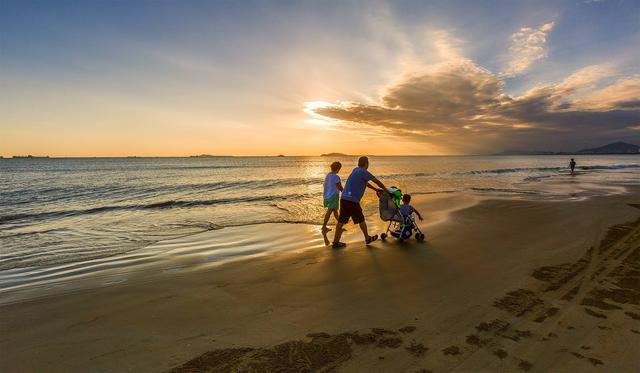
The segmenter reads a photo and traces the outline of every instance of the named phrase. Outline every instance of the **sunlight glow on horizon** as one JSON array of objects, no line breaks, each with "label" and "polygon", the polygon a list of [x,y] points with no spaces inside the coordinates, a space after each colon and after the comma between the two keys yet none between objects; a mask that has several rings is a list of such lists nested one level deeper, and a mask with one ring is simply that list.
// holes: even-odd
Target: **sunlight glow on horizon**
[{"label": "sunlight glow on horizon", "polygon": [[327,102],[321,101],[310,101],[304,103],[304,107],[303,112],[310,118],[304,120],[304,123],[309,124],[313,126],[318,126],[327,130],[332,128],[330,127],[337,125],[338,121],[316,113],[316,110],[333,106],[333,104]]}]

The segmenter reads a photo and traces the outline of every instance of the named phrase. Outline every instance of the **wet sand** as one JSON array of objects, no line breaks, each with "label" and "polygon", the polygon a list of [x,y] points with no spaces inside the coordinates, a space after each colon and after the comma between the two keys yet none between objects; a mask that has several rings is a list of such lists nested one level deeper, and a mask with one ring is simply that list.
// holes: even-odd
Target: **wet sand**
[{"label": "wet sand", "polygon": [[[41,285],[2,294],[0,309],[0,371],[176,371],[180,372],[275,371],[401,372],[482,371],[604,371],[628,372],[639,371],[640,327],[640,189],[634,188],[629,194],[562,202],[504,199],[480,200],[470,196],[415,196],[415,206],[424,213],[426,242],[388,240],[365,246],[356,227],[348,226],[346,249],[327,249],[317,228],[304,225],[267,225],[210,232],[162,243],[151,249],[153,260],[127,269],[111,269],[55,286]],[[231,242],[257,254],[240,261],[226,245]],[[230,260],[213,260],[212,255],[224,255],[226,249]],[[375,222],[371,229],[377,232],[383,225]]]}]

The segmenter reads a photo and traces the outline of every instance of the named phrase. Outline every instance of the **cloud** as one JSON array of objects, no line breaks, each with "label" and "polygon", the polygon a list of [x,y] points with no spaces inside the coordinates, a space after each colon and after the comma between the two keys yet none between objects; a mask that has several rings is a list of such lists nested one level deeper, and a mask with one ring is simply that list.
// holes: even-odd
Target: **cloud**
[{"label": "cloud", "polygon": [[571,74],[559,84],[559,88],[566,91],[576,91],[588,88],[592,88],[598,82],[603,79],[615,75],[615,69],[609,65],[603,64],[601,65],[592,65],[584,67]]},{"label": "cloud", "polygon": [[518,96],[506,94],[504,77],[489,71],[466,59],[462,59],[425,67],[421,70],[405,76],[388,88],[376,103],[342,102],[315,108],[313,113],[334,120],[344,127],[372,130],[392,136],[430,145],[444,146],[453,152],[462,153],[495,152],[508,149],[573,150],[583,146],[624,139],[637,141],[639,137],[637,127],[640,123],[640,78],[636,76],[624,78],[605,86],[597,85],[614,74],[613,68],[600,65],[588,66],[577,71],[558,83],[537,86]]},{"label": "cloud", "polygon": [[[456,63],[447,63],[433,66],[422,72],[408,75],[398,84],[387,89],[379,104],[368,104],[348,102],[316,109],[317,114],[347,122],[394,128],[401,130],[432,130],[447,127],[456,123],[463,123],[484,112],[485,108],[497,104],[502,90],[502,82],[495,78],[492,74],[467,60]],[[415,125],[421,123],[420,127]]]},{"label": "cloud", "polygon": [[546,48],[547,34],[554,28],[554,21],[543,25],[537,28],[526,27],[522,28],[517,32],[511,35],[511,44],[509,48],[509,60],[504,72],[505,75],[516,75],[525,72],[536,61],[545,58],[547,54],[547,46]]},{"label": "cloud", "polygon": [[437,31],[432,31],[427,34],[428,40],[432,40],[433,47],[440,58],[446,61],[458,60],[463,58],[461,48],[462,40],[455,37],[447,30],[435,30]]},{"label": "cloud", "polygon": [[616,108],[633,109],[640,109],[640,75],[633,76],[619,79],[612,84],[590,92],[576,101],[576,106],[587,108],[602,110],[611,110]]}]

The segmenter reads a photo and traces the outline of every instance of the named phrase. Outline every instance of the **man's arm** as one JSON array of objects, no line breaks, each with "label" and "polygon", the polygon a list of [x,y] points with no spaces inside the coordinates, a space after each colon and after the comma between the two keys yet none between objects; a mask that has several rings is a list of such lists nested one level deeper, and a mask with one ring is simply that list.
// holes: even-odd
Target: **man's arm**
[{"label": "man's arm", "polygon": [[[387,189],[382,182],[381,182],[376,178],[374,177],[371,181],[380,187],[383,191],[387,191]],[[375,189],[374,187],[373,189]]]}]

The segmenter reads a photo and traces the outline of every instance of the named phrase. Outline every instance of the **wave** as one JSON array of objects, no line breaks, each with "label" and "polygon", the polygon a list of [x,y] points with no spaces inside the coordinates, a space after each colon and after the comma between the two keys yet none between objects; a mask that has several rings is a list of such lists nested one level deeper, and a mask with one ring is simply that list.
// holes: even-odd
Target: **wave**
[{"label": "wave", "polygon": [[418,172],[416,173],[403,173],[387,174],[375,175],[382,179],[398,178],[417,177],[423,177],[436,175],[434,173]]},{"label": "wave", "polygon": [[284,196],[263,196],[232,198],[201,200],[170,200],[145,204],[104,206],[86,209],[64,210],[30,214],[29,213],[8,215],[0,216],[0,224],[24,220],[40,220],[54,218],[59,218],[83,215],[87,215],[115,211],[128,211],[179,208],[189,208],[216,205],[222,205],[238,203],[264,202],[273,201],[283,201],[287,200],[307,198],[316,194],[291,194]]},{"label": "wave", "polygon": [[424,191],[412,192],[411,195],[423,195],[440,194],[444,194],[455,193],[459,191],[460,190],[438,190],[434,191]]},{"label": "wave", "polygon": [[567,168],[565,167],[539,167],[537,168],[504,168],[500,169],[480,170],[475,170],[459,173],[457,175],[472,175],[495,174],[513,173],[524,172],[556,172]]},{"label": "wave", "polygon": [[59,187],[27,190],[23,188],[3,193],[4,198],[0,199],[0,206],[12,206],[37,202],[41,204],[55,202],[59,203],[66,200],[78,201],[83,198],[89,201],[110,198],[117,198],[126,192],[126,199],[147,198],[164,194],[198,192],[245,190],[261,190],[282,187],[318,185],[322,185],[324,178],[286,178],[284,179],[240,180],[169,185],[103,185],[87,187],[81,186]]},{"label": "wave", "polygon": [[582,166],[578,167],[579,169],[586,170],[596,170],[607,169],[614,170],[619,169],[636,168],[640,168],[640,164],[624,164],[620,165],[611,165],[603,166],[599,165],[591,166]]},{"label": "wave", "polygon": [[[514,173],[523,172],[557,172],[568,169],[568,167],[524,167],[520,168],[503,168],[499,169],[477,170],[468,171],[456,174],[461,175],[480,175],[489,174],[487,175],[496,174]],[[623,164],[619,165],[605,165],[583,166],[578,167],[579,169],[586,170],[611,170],[631,168],[640,168],[640,164]]]},{"label": "wave", "polygon": [[13,238],[29,236],[38,235],[54,232],[63,231],[64,229],[57,228],[53,228],[51,229],[47,229],[34,231],[26,232],[21,232],[10,234],[8,234],[4,235],[0,234],[0,238],[4,239],[5,238]]},{"label": "wave", "polygon": [[538,195],[542,193],[542,192],[523,190],[516,189],[502,188],[489,188],[491,187],[484,188],[480,188],[472,187],[474,188],[470,188],[470,190],[478,192],[499,193],[521,194],[534,195]]},{"label": "wave", "polygon": [[[197,170],[201,169],[208,170],[223,169],[246,168],[260,168],[260,166],[244,165],[221,165],[199,166],[166,166],[144,165],[144,167],[134,166],[136,167],[120,165],[116,167],[101,167],[97,168],[93,167],[75,167],[44,168],[36,170],[41,173],[88,173],[109,172],[113,171],[117,172],[128,171],[141,171],[139,172],[154,171]],[[23,167],[21,168],[12,168],[11,171],[16,173],[21,172],[28,173],[33,172],[33,168],[29,167]]]},{"label": "wave", "polygon": [[[245,188],[260,189],[266,187],[304,186],[311,185],[322,185],[324,181],[324,176],[322,177],[292,178],[274,179],[250,180],[227,182],[218,182],[208,183],[190,184],[182,186],[182,188],[189,189],[215,190],[224,189],[231,189],[241,187]],[[397,173],[376,175],[379,179],[403,178],[418,177],[433,176],[433,173],[417,172],[419,173]],[[343,175],[341,178],[343,183],[345,183],[348,175]]]},{"label": "wave", "polygon": [[[322,186],[325,177],[306,177],[304,178],[254,179],[197,183],[154,185],[96,185],[89,187],[78,185],[72,186],[35,188],[27,190],[22,188],[4,193],[7,205],[30,204],[36,199],[38,203],[60,202],[66,200],[77,200],[82,197],[91,200],[116,196],[122,192],[126,192],[128,198],[140,198],[167,193],[178,193],[196,191],[201,192],[246,189],[258,189],[315,185]],[[417,172],[419,173],[403,173],[383,174],[378,177],[384,180],[431,176],[432,173]],[[347,177],[345,174],[342,178],[344,183]],[[0,201],[0,205],[6,204]]]}]

